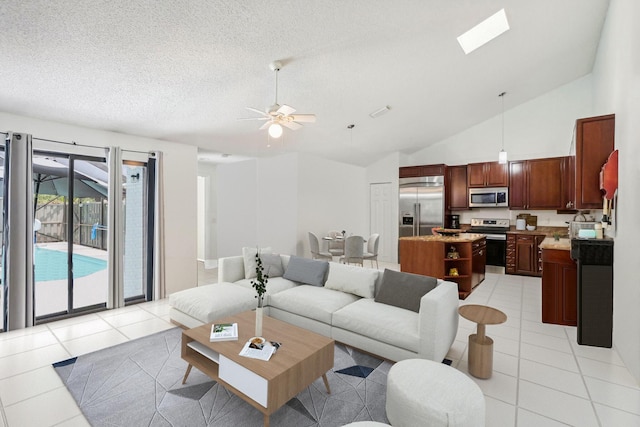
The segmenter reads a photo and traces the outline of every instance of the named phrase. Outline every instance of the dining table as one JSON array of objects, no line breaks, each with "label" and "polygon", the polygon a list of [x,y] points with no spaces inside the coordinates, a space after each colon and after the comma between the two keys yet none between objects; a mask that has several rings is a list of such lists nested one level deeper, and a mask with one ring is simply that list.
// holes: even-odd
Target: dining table
[{"label": "dining table", "polygon": [[[330,242],[336,242],[344,251],[344,243],[346,239],[346,237],[341,235],[338,235],[334,237],[330,236],[325,236],[321,239],[327,242],[327,248],[328,250],[330,246]],[[363,243],[367,243],[367,240],[363,238]]]}]

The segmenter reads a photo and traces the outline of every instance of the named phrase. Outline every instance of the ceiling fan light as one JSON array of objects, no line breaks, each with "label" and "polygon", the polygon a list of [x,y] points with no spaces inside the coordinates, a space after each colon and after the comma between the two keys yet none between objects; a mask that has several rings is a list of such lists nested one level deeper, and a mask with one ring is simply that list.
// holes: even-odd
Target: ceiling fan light
[{"label": "ceiling fan light", "polygon": [[283,133],[283,129],[281,125],[277,123],[274,123],[269,126],[268,132],[269,134],[272,138],[279,138]]}]

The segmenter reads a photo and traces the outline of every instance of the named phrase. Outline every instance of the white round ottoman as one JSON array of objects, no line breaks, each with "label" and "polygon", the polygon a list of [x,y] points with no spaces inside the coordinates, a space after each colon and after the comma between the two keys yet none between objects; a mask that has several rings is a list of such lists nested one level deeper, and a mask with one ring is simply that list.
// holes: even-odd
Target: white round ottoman
[{"label": "white round ottoman", "polygon": [[386,403],[386,416],[393,427],[434,426],[450,427],[455,426],[477,426],[481,427],[485,425],[485,401],[483,393],[477,384],[460,371],[444,364],[422,359],[408,359],[394,364],[388,373]]},{"label": "white round ottoman", "polygon": [[381,422],[367,421],[358,421],[360,422],[355,422],[342,426],[345,427],[392,427],[388,424],[380,423]]}]

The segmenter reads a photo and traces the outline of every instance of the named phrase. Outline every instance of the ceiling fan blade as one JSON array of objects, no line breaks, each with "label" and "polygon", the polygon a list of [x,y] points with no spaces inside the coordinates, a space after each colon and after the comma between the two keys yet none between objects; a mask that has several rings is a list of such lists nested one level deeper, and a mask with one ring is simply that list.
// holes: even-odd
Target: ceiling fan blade
[{"label": "ceiling fan blade", "polygon": [[255,112],[267,118],[270,118],[270,115],[266,113],[265,112],[255,108],[251,107],[245,107],[246,109],[250,111]]},{"label": "ceiling fan blade", "polygon": [[301,122],[304,123],[306,122],[311,123],[316,122],[316,118],[315,114],[297,114],[292,116],[293,120],[297,122]]},{"label": "ceiling fan blade", "polygon": [[288,121],[284,120],[280,122],[282,126],[284,126],[292,130],[297,130],[303,127],[302,126],[302,125],[293,121]]},{"label": "ceiling fan blade", "polygon": [[258,129],[263,130],[269,127],[273,122],[272,121],[268,121],[266,122]]},{"label": "ceiling fan blade", "polygon": [[277,113],[287,116],[295,112],[296,110],[292,107],[285,104],[284,104],[278,108]]},{"label": "ceiling fan blade", "polygon": [[252,117],[248,118],[237,118],[236,120],[246,121],[247,120],[269,120],[269,118],[267,117]]}]

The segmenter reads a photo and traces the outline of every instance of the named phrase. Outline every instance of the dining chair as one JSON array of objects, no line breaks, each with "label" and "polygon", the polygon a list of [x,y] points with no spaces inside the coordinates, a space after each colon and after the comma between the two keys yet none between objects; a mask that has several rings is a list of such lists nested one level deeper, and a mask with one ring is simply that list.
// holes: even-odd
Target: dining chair
[{"label": "dining chair", "polygon": [[367,251],[363,255],[363,259],[370,260],[373,268],[373,262],[375,259],[376,265],[376,269],[378,269],[378,259],[377,261],[378,253],[379,239],[380,235],[376,233],[371,235],[367,241]]},{"label": "dining chair", "polygon": [[328,242],[328,252],[335,256],[340,256],[344,255],[344,249],[345,241],[341,232],[339,231],[329,231],[327,236],[331,238]]},{"label": "dining chair", "polygon": [[344,255],[340,259],[341,262],[347,264],[359,264],[363,267],[363,250],[364,240],[362,236],[350,236],[345,239],[344,251]]},{"label": "dining chair", "polygon": [[318,237],[312,232],[309,232],[309,240],[312,257],[312,259],[328,259],[330,262],[333,258],[332,254],[328,252],[321,252],[320,249]]}]

